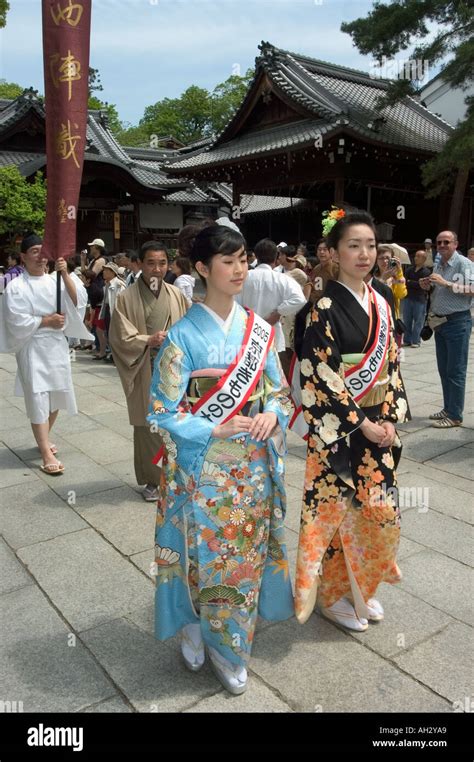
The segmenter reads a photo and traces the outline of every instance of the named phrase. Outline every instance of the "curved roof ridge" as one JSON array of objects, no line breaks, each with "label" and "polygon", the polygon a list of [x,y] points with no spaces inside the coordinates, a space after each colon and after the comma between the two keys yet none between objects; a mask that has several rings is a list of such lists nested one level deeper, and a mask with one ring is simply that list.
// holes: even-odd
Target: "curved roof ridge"
[{"label": "curved roof ridge", "polygon": [[[340,98],[332,93],[328,93],[327,89],[317,79],[314,74],[306,69],[298,62],[294,56],[288,53],[288,58],[301,73],[299,78],[306,89],[317,87],[317,98],[323,101],[321,105],[316,99],[316,103],[329,111],[328,116],[332,116],[340,114],[347,113],[348,108]],[[309,98],[315,103],[314,90],[312,94],[310,91]],[[311,78],[311,86],[305,81],[305,78]],[[325,92],[320,92],[323,88]]]}]

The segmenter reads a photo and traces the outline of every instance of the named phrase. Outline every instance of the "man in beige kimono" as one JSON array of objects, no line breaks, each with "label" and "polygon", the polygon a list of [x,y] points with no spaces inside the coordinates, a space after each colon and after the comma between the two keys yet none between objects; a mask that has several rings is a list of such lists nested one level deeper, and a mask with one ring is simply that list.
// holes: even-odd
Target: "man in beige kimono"
[{"label": "man in beige kimono", "polygon": [[151,379],[154,360],[169,328],[187,312],[187,302],[180,290],[162,280],[168,269],[168,253],[165,245],[153,240],[142,245],[139,255],[143,273],[136,282],[118,295],[110,324],[109,342],[126,397],[130,423],[134,428],[134,464],[137,483],[146,485],[143,494],[144,500],[152,502],[157,501],[160,470],[152,461],[162,444],[160,436],[150,430],[146,420],[149,402]]}]

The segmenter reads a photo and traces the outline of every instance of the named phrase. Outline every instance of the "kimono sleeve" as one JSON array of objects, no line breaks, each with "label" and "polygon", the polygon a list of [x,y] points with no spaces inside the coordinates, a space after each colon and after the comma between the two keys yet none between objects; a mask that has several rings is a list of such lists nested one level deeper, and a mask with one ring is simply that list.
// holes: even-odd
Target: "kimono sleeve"
[{"label": "kimono sleeve", "polygon": [[148,344],[149,338],[148,334],[140,334],[138,329],[127,316],[127,304],[123,297],[125,290],[117,297],[111,318],[109,332],[109,339],[113,352],[119,356],[121,362],[127,369],[131,369],[138,365],[143,359],[145,353],[148,349]]},{"label": "kimono sleeve", "polygon": [[342,374],[343,363],[338,345],[334,338],[334,333],[329,309],[314,309],[311,316],[311,322],[306,331],[302,349],[301,370],[300,378],[303,413],[312,435],[315,431],[325,444],[330,445],[352,433],[362,424],[366,417],[363,411],[355,401],[346,386]]},{"label": "kimono sleeve", "polygon": [[400,373],[400,369],[398,357],[398,348],[393,335],[392,330],[389,348],[389,361],[388,368],[389,382],[382,407],[380,418],[383,420],[395,423],[402,423],[407,420],[408,405],[406,394]]},{"label": "kimono sleeve", "polygon": [[150,406],[147,421],[159,429],[159,433],[168,432],[169,436],[163,436],[167,449],[185,473],[192,474],[207,449],[215,424],[203,417],[191,414],[185,395],[192,369],[192,363],[188,353],[179,346],[179,336],[170,331],[156,359],[152,378]]},{"label": "kimono sleeve", "polygon": [[28,300],[26,299],[22,288],[23,284],[12,281],[6,289],[1,298],[2,315],[0,334],[0,351],[5,352],[18,352],[40,327],[42,322],[42,317],[31,314]]},{"label": "kimono sleeve", "polygon": [[88,331],[83,322],[88,299],[87,292],[84,286],[76,276],[73,280],[76,291],[77,304],[75,305],[68,293],[63,282],[61,284],[61,297],[62,311],[65,312],[65,321],[64,332],[67,337],[79,339],[93,340],[94,336]]},{"label": "kimono sleeve", "polygon": [[285,376],[283,372],[279,357],[273,341],[267,356],[264,371],[265,401],[263,412],[272,412],[276,414],[280,427],[283,432],[287,429],[289,418],[293,411],[293,406],[290,399],[290,390]]}]

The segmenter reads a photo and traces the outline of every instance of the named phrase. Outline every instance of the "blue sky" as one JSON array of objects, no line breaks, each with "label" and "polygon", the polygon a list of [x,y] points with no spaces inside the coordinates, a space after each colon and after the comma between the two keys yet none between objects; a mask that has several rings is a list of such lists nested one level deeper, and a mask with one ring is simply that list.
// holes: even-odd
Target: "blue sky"
[{"label": "blue sky", "polygon": [[[100,71],[104,92],[98,96],[117,105],[121,120],[136,124],[142,115],[145,107],[165,97],[177,97],[192,83],[210,89],[230,76],[238,65],[243,74],[252,65],[262,39],[288,50],[303,53],[323,60],[369,71],[372,58],[359,55],[348,35],[340,32],[340,23],[366,15],[373,3],[365,0],[93,0],[91,51],[91,65]],[[12,0],[5,29],[0,31],[0,78],[43,91],[41,36],[41,0]]]}]

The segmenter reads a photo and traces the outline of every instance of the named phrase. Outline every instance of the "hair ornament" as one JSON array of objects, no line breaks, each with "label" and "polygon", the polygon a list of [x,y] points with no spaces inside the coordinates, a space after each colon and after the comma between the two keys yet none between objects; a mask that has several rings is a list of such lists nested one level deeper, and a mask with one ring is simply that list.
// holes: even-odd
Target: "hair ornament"
[{"label": "hair ornament", "polygon": [[323,211],[322,216],[322,224],[323,236],[326,238],[338,220],[339,220],[346,216],[346,212],[342,209],[332,205],[332,211],[327,210]]}]

